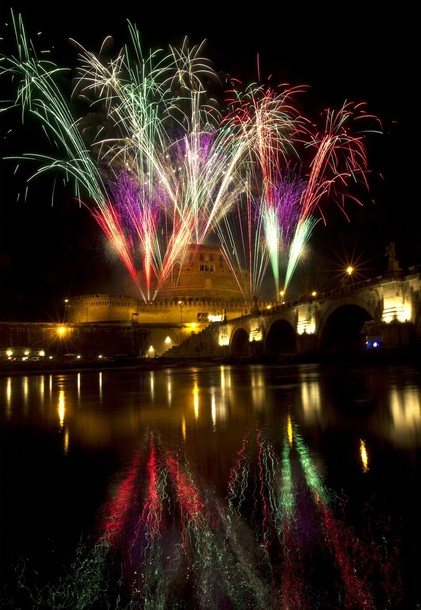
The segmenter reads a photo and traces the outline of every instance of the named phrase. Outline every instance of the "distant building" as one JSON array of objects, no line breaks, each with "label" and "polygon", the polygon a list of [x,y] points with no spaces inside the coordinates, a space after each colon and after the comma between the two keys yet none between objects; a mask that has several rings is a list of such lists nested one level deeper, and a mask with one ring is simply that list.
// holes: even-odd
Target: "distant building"
[{"label": "distant building", "polygon": [[[119,333],[122,339],[124,332],[123,327],[131,328],[133,333],[147,329],[148,344],[141,346],[138,353],[152,357],[162,354],[192,335],[199,333],[211,323],[235,318],[250,313],[252,303],[244,298],[248,281],[248,272],[229,267],[219,247],[195,245],[189,248],[181,264],[173,267],[172,274],[159,286],[151,286],[151,294],[157,294],[149,303],[124,294],[107,294],[101,293],[80,295],[68,298],[66,302],[65,317],[66,324],[79,327],[79,334],[85,326],[84,336],[91,336],[95,344],[98,339],[94,331],[108,337],[120,327]],[[110,353],[110,349],[104,349],[105,353]]]},{"label": "distant building", "polygon": [[76,296],[68,299],[66,303],[66,322],[74,324],[101,322],[122,322],[131,323],[135,320],[139,313],[139,302],[134,298],[127,295],[114,295],[97,293],[95,294]]},{"label": "distant building", "polygon": [[127,295],[96,294],[82,295],[69,298],[66,304],[66,322],[73,324],[107,322],[154,324],[161,323],[177,324],[194,323],[202,327],[210,321],[228,316],[233,317],[247,313],[249,309],[244,297],[248,279],[248,273],[228,266],[219,248],[214,246],[194,245],[189,248],[181,264],[174,266],[171,276],[167,278],[160,287],[152,286],[152,293],[156,293],[156,297],[149,304]]},{"label": "distant building", "polygon": [[158,287],[157,296],[158,300],[174,298],[206,298],[230,300],[241,300],[247,293],[249,275],[247,271],[228,265],[219,247],[204,245],[191,245],[180,264],[174,264],[171,275]]}]

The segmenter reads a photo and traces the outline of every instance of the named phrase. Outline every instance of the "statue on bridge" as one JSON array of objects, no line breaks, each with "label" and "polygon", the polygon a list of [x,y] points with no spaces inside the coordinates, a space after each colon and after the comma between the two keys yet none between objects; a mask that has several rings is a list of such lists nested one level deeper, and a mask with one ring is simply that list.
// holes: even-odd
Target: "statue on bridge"
[{"label": "statue on bridge", "polygon": [[388,274],[393,273],[399,273],[402,271],[400,267],[399,262],[396,257],[396,253],[395,242],[390,242],[386,247],[386,256],[388,256],[388,265],[387,272]]}]

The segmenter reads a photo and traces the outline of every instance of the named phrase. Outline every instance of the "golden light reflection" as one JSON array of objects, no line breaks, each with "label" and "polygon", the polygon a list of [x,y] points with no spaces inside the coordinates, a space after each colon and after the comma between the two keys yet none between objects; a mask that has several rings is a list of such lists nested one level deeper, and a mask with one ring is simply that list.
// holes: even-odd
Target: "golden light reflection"
[{"label": "golden light reflection", "polygon": [[229,369],[223,366],[221,366],[220,373],[220,385],[223,395],[225,391],[225,390],[230,388],[231,386],[231,373]]},{"label": "golden light reflection", "polygon": [[421,441],[421,397],[417,388],[409,387],[401,390],[392,386],[389,397],[391,420],[391,436],[395,442],[407,444],[414,444],[419,445]]},{"label": "golden light reflection", "polygon": [[100,401],[102,402],[103,396],[103,376],[102,371],[100,371],[98,376],[99,394]]},{"label": "golden light reflection", "polygon": [[152,370],[149,375],[150,390],[151,398],[154,398],[155,394],[155,382],[154,373]]},{"label": "golden light reflection", "polygon": [[293,432],[292,423],[290,415],[288,415],[287,430],[289,444],[292,445],[293,439]]},{"label": "golden light reflection", "polygon": [[65,415],[65,393],[62,387],[59,391],[58,402],[58,414],[59,418],[60,428],[63,428]]},{"label": "golden light reflection", "polygon": [[216,425],[216,404],[214,388],[212,388],[211,397],[211,415],[213,428],[215,431]]},{"label": "golden light reflection", "polygon": [[182,435],[185,442],[186,439],[186,435],[187,437],[186,430],[186,421],[184,416],[182,419]]},{"label": "golden light reflection", "polygon": [[28,413],[28,402],[29,392],[28,381],[28,377],[23,377],[22,382],[22,387],[24,406],[24,412],[26,416]]},{"label": "golden light reflection", "polygon": [[301,381],[301,400],[306,422],[314,421],[319,419],[319,415],[321,412],[321,404],[320,385],[318,381],[313,381],[309,382]]},{"label": "golden light reflection", "polygon": [[39,388],[40,390],[40,395],[41,403],[42,407],[44,407],[45,393],[45,377],[41,375]]},{"label": "golden light reflection", "polygon": [[66,455],[68,454],[69,446],[69,431],[68,427],[66,427],[64,433],[64,454]]},{"label": "golden light reflection", "polygon": [[77,393],[78,403],[80,406],[81,398],[81,376],[80,371],[77,375]]},{"label": "golden light reflection", "polygon": [[197,381],[194,382],[193,391],[193,400],[194,414],[196,421],[199,417],[199,388],[197,382]]},{"label": "golden light reflection", "polygon": [[173,393],[172,378],[169,374],[168,376],[167,383],[167,400],[168,406],[172,406]]},{"label": "golden light reflection", "polygon": [[255,409],[260,409],[264,408],[265,404],[265,395],[266,390],[263,376],[261,370],[252,371],[251,382],[253,405]]},{"label": "golden light reflection", "polygon": [[7,378],[6,385],[6,415],[8,419],[11,417],[12,413],[12,380],[11,378]]},{"label": "golden light reflection", "polygon": [[363,472],[367,472],[369,470],[368,465],[368,456],[366,448],[365,441],[361,439],[360,440],[360,454],[363,468]]},{"label": "golden light reflection", "polygon": [[216,425],[218,422],[222,422],[226,421],[228,417],[228,413],[227,402],[224,398],[224,392],[222,389],[221,393],[217,392],[215,388],[212,388],[211,393],[211,412],[213,427],[214,431],[216,429]]}]

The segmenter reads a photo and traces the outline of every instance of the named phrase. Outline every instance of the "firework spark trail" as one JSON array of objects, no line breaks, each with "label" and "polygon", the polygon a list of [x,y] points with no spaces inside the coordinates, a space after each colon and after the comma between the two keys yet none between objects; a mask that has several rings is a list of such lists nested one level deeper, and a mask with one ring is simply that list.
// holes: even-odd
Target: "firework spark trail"
[{"label": "firework spark trail", "polygon": [[[232,174],[244,147],[238,146],[239,151],[232,150],[234,141],[218,130],[219,115],[214,106],[205,104],[206,91],[201,82],[202,78],[217,80],[216,73],[207,66],[206,60],[199,57],[200,47],[189,50],[184,42],[182,50],[173,49],[168,61],[174,75],[166,74],[166,90],[160,89],[160,103],[163,107],[158,114],[154,103],[152,117],[148,117],[149,107],[148,98],[140,113],[129,104],[129,111],[124,112],[127,94],[126,85],[122,86],[101,64],[94,79],[95,87],[101,90],[112,84],[112,94],[120,100],[118,106],[118,120],[113,121],[125,135],[112,143],[101,140],[101,150],[109,148],[102,156],[111,158],[113,163],[119,158],[123,158],[126,165],[130,159],[130,169],[136,176],[137,166],[141,168],[140,179],[146,175],[149,182],[153,182],[155,175],[166,194],[165,212],[169,215],[172,225],[171,243],[165,257],[171,261],[163,264],[164,280],[176,258],[181,256],[187,243],[201,243],[208,233],[215,217],[220,217],[231,207],[236,191]],[[158,124],[157,129],[144,129],[144,123],[149,125]],[[107,115],[112,118],[113,105]],[[86,59],[93,59],[88,53]],[[135,90],[141,89],[141,82]],[[109,92],[108,98],[114,98]]]},{"label": "firework spark trail", "polygon": [[[165,143],[165,127],[159,111],[166,112],[171,101],[162,81],[169,76],[170,67],[155,53],[144,59],[137,30],[129,23],[133,51],[137,61],[133,70],[128,47],[115,61],[105,64],[92,54],[82,49],[80,73],[77,86],[78,96],[94,96],[93,107],[97,103],[95,95],[106,104],[105,121],[105,130],[113,134],[110,138],[97,141],[93,138],[93,148],[99,151],[102,166],[107,165],[117,174],[116,178],[111,177],[107,183],[112,184],[111,192],[115,197],[109,197],[107,205],[97,210],[95,216],[99,221],[102,214],[108,218],[108,207],[113,205],[116,198],[122,199],[130,194],[124,204],[129,221],[124,234],[118,234],[123,251],[131,253],[131,260],[137,261],[142,254],[140,269],[144,272],[146,287],[141,292],[145,300],[151,299],[151,279],[159,276],[165,254],[165,241],[168,237],[168,222],[158,226],[157,218],[165,218],[165,210],[170,208],[168,196],[172,194],[168,182],[169,171],[166,164]],[[131,192],[127,194],[127,188],[118,193],[123,170],[126,178],[125,184],[131,183]],[[134,274],[129,266],[129,271],[134,279],[142,277],[138,268]],[[99,136],[104,137],[102,129]]]},{"label": "firework spark trail", "polygon": [[[258,294],[270,260],[274,278],[276,295],[279,291],[279,253],[286,248],[282,241],[282,234],[289,219],[279,214],[280,206],[279,192],[277,188],[281,174],[281,167],[288,167],[288,159],[291,154],[295,155],[294,142],[301,130],[301,120],[296,109],[292,104],[292,99],[303,88],[281,88],[277,91],[271,88],[249,86],[243,95],[234,90],[230,105],[234,107],[227,119],[238,131],[239,136],[248,143],[249,149],[245,170],[248,175],[249,193],[248,197],[256,202],[257,217],[253,219],[252,234],[254,238],[248,240],[248,248],[244,251],[253,253],[253,261],[247,261],[253,286],[251,296]],[[244,216],[250,224],[250,213]],[[243,231],[250,236],[250,231]]]},{"label": "firework spark trail", "polygon": [[308,131],[309,138],[305,143],[305,149],[314,151],[314,155],[311,159],[307,178],[307,187],[302,200],[302,221],[314,214],[316,208],[326,223],[321,204],[322,197],[331,196],[345,213],[345,203],[347,199],[351,199],[363,206],[362,202],[347,189],[353,183],[362,183],[368,191],[367,173],[369,169],[365,143],[367,132],[380,133],[379,130],[352,130],[352,126],[361,121],[378,123],[377,117],[367,114],[364,109],[365,104],[344,103],[340,110],[326,109],[324,124],[322,130],[312,125]]},{"label": "firework spark trail", "polygon": [[320,221],[316,218],[310,217],[303,220],[301,220],[297,223],[295,233],[289,246],[287,258],[287,264],[284,283],[284,291],[289,286],[298,264],[304,250],[304,247],[309,241],[316,224]]},{"label": "firework spark trail", "polygon": [[[100,214],[93,213],[95,217],[117,252],[122,251],[120,255],[136,284],[140,286],[140,290],[144,299],[148,301],[152,300],[152,279],[159,276],[162,265],[162,247],[158,239],[161,211],[160,201],[162,197],[157,188],[154,194],[145,191],[149,191],[147,179],[144,185],[135,182],[128,172],[122,172],[117,177],[115,182],[110,184],[109,188],[113,203]],[[144,271],[145,293],[142,289],[141,275],[131,255],[136,254],[140,263],[139,268]],[[102,226],[109,216],[114,219],[114,213],[117,217],[115,227]],[[138,239],[138,247],[128,244]]]},{"label": "firework spark trail", "polygon": [[[138,29],[129,22],[129,42],[114,57],[108,58],[108,39],[97,56],[74,41],[78,51],[78,63],[72,100],[90,111],[85,117],[75,119],[68,101],[61,91],[59,80],[68,71],[59,68],[51,60],[39,59],[27,36],[22,20],[11,13],[18,50],[16,56],[1,56],[0,73],[19,80],[14,106],[37,118],[59,157],[25,152],[23,157],[37,162],[38,167],[31,179],[45,172],[62,172],[66,183],[72,181],[76,199],[87,206],[138,287],[143,300],[154,299],[167,280],[176,285],[178,277],[173,268],[183,262],[188,244],[202,244],[212,232],[219,236],[224,255],[234,273],[241,259],[237,284],[249,298],[258,294],[270,262],[277,294],[280,286],[280,259],[288,259],[285,285],[290,283],[305,244],[310,238],[318,213],[326,221],[321,200],[340,197],[342,210],[352,182],[361,182],[367,187],[368,166],[365,145],[367,130],[352,134],[350,128],[361,119],[378,120],[364,113],[363,105],[346,103],[339,111],[327,110],[323,129],[319,130],[295,108],[295,97],[308,88],[282,85],[276,88],[251,85],[242,92],[234,83],[225,100],[228,110],[224,113],[208,90],[222,88],[219,76],[202,55],[203,43],[190,49],[186,38],[180,49],[171,47],[168,55],[155,51],[144,57]],[[305,185],[297,205],[289,202],[292,184],[288,177],[294,161],[302,168],[301,155],[311,160],[303,177]],[[246,223],[239,229],[243,251],[248,253],[242,261],[236,245],[236,234],[231,223]],[[123,173],[133,184],[132,192],[123,206],[122,199],[129,194],[120,177]],[[249,276],[249,286],[245,289],[244,264]],[[298,220],[290,215],[295,206],[299,208]],[[120,184],[123,193],[116,194]]]},{"label": "firework spark trail", "polygon": [[[366,114],[362,104],[345,103],[338,112],[327,108],[324,128],[316,131],[313,124],[298,114],[292,103],[293,96],[304,91],[304,88],[286,89],[275,96],[273,90],[260,87],[254,91],[250,87],[243,98],[233,99],[233,105],[237,105],[231,120],[242,126],[246,138],[250,138],[252,153],[257,159],[255,172],[264,224],[265,244],[268,249],[277,293],[280,285],[279,270],[279,252],[288,252],[288,262],[285,280],[285,287],[289,284],[298,262],[304,245],[309,239],[317,221],[315,216],[318,212],[325,222],[325,217],[321,204],[324,199],[339,197],[341,209],[345,212],[345,199],[353,199],[362,205],[349,191],[350,183],[362,183],[368,191],[368,166],[365,142],[369,130],[352,132],[349,125],[361,120],[379,124],[377,117]],[[291,224],[283,213],[279,213],[279,206],[282,199],[278,190],[283,183],[281,174],[291,170],[294,166],[291,161],[291,151],[298,158],[303,146],[305,159],[310,159],[308,169],[303,168],[304,174],[298,196],[299,217]],[[283,229],[291,226],[295,231],[295,236],[289,243],[282,239]],[[371,129],[372,133],[381,133],[379,129]],[[288,249],[289,244],[293,244],[292,253]],[[308,155],[314,151],[314,158]]]},{"label": "firework spark trail", "polygon": [[[68,104],[54,78],[62,72],[50,61],[39,61],[27,38],[21,18],[14,20],[16,38],[20,52],[18,57],[3,58],[2,74],[18,77],[21,83],[15,104],[36,117],[54,144],[62,153],[62,158],[33,154],[24,155],[42,164],[34,175],[53,170],[62,170],[66,179],[73,178],[76,197],[91,209],[94,216],[128,267],[131,276],[137,283],[140,277],[138,263],[139,251],[145,250],[142,265],[150,284],[151,274],[159,269],[158,283],[169,275],[175,262],[184,257],[187,243],[202,243],[217,217],[223,216],[235,200],[237,189],[233,173],[246,146],[241,141],[227,137],[227,132],[218,130],[219,114],[205,99],[206,91],[200,80],[218,79],[216,74],[199,55],[200,47],[191,50],[185,45],[161,60],[156,52],[144,60],[136,28],[130,27],[132,48],[139,63],[133,70],[128,45],[121,51],[116,59],[106,61],[79,46],[79,70],[74,91],[74,100],[89,103],[91,111],[87,118],[75,121],[69,110]],[[157,240],[149,237],[139,246],[139,224],[127,226],[124,234],[116,212],[110,209],[114,204],[109,187],[123,169],[139,184],[149,181],[137,206],[153,208],[160,192],[160,208],[163,225],[157,228],[162,239],[162,227],[169,228],[166,248],[152,267]],[[148,296],[150,289],[147,285],[142,294]],[[148,223],[148,229],[153,230],[153,223]]]},{"label": "firework spark trail", "polygon": [[[143,69],[141,83],[137,74],[129,73],[128,83],[117,78],[113,64],[111,69],[100,62],[91,54],[85,53],[86,66],[81,82],[93,82],[85,86],[90,93],[110,89],[105,97],[108,101],[107,120],[122,133],[121,138],[99,141],[103,164],[106,160],[111,167],[118,162],[129,167],[134,178],[141,184],[146,181],[151,192],[142,201],[142,206],[149,206],[158,189],[166,194],[161,203],[165,227],[171,228],[167,238],[166,248],[154,268],[155,274],[159,268],[160,272],[156,279],[158,285],[170,275],[175,262],[183,258],[188,243],[201,243],[206,235],[216,209],[229,205],[233,197],[227,173],[228,140],[217,136],[218,115],[202,101],[206,93],[200,81],[203,77],[216,79],[216,75],[198,55],[200,48],[190,49],[184,44],[181,50],[172,49],[172,54],[167,59],[168,67],[165,63],[160,63],[160,70],[147,80]],[[132,43],[139,43],[134,34],[135,30],[132,25]],[[153,80],[149,90],[144,90],[144,83]],[[141,108],[138,101],[133,107],[134,91],[136,100],[141,99]],[[160,87],[154,80],[164,77]],[[152,259],[154,253],[150,253],[145,262]],[[126,68],[127,60],[122,64]]]},{"label": "firework spark trail", "polygon": [[109,207],[104,209],[100,212],[94,208],[91,212],[93,217],[101,228],[104,234],[108,239],[113,248],[125,265],[128,271],[130,276],[138,287],[143,298],[146,299],[145,293],[142,288],[139,282],[140,276],[137,268],[132,256],[132,251],[126,237],[121,219],[117,210],[113,207]]},{"label": "firework spark trail", "polygon": [[311,233],[310,231],[303,235],[299,249],[293,247],[297,242],[297,236],[301,222],[301,197],[305,187],[305,182],[289,169],[284,175],[280,172],[274,177],[276,181],[272,187],[272,204],[263,208],[262,212],[264,231],[271,266],[274,277],[276,294],[279,294],[281,281],[280,274],[281,263],[287,262],[287,272],[283,284],[284,291],[288,286],[290,277],[288,272],[293,260],[295,263],[293,269],[295,269],[304,245],[309,240]]},{"label": "firework spark trail", "polygon": [[281,86],[276,90],[250,84],[245,91],[237,91],[234,86],[231,91],[227,93],[227,104],[230,108],[230,112],[223,118],[223,123],[229,124],[235,137],[244,140],[249,149],[248,164],[250,159],[259,162],[255,170],[260,173],[265,188],[270,188],[264,196],[267,201],[271,203],[273,177],[274,171],[278,169],[280,155],[286,163],[292,154],[296,155],[294,144],[302,130],[302,120],[293,102],[293,97],[303,91],[303,87],[292,87]]},{"label": "firework spark trail", "polygon": [[218,236],[222,252],[235,280],[245,299],[251,301],[260,291],[268,267],[269,259],[265,241],[263,215],[245,180],[243,192],[239,194],[235,207],[222,218],[214,227],[215,232]]}]

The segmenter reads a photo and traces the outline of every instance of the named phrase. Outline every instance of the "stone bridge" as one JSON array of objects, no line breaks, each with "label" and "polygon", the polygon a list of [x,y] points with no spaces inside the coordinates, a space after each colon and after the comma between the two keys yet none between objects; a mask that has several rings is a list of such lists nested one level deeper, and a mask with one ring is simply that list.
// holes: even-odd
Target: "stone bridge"
[{"label": "stone bridge", "polygon": [[421,273],[413,268],[404,276],[398,271],[391,270],[385,275],[366,282],[357,283],[292,303],[284,303],[262,309],[257,302],[251,313],[214,326],[215,339],[226,355],[233,357],[279,357],[290,354],[300,354],[358,352],[369,349],[410,347],[415,344],[421,344]]}]

